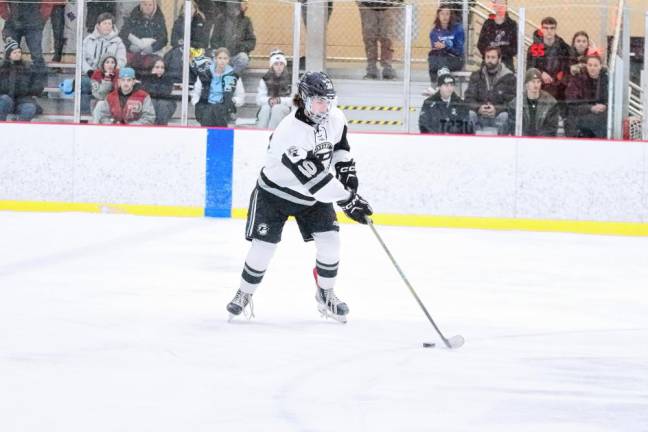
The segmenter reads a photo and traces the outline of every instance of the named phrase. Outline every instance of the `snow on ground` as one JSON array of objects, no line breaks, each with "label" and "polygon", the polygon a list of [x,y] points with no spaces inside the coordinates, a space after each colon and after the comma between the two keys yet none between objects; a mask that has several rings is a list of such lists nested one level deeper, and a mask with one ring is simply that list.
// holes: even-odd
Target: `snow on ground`
[{"label": "snow on ground", "polygon": [[[357,225],[342,225],[343,254],[337,292],[352,308],[348,325],[322,319],[316,309],[312,276],[314,245],[301,243],[295,224],[287,224],[283,241],[255,298],[256,319],[227,322],[226,304],[234,294],[248,245],[243,239],[244,220],[155,218],[123,215],[0,213],[0,432],[219,431],[482,431],[551,432],[648,431],[648,239],[541,233],[377,227],[445,335],[463,334],[467,345],[455,351],[440,348],[440,341],[368,228]],[[422,349],[422,342],[437,342],[437,349]]]}]

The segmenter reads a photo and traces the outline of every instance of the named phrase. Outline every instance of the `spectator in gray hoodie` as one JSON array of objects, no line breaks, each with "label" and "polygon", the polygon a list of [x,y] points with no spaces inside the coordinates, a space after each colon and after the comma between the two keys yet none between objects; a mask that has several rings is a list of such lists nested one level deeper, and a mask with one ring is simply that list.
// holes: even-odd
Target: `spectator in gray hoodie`
[{"label": "spectator in gray hoodie", "polygon": [[123,42],[119,36],[117,30],[114,26],[114,16],[108,12],[104,12],[98,16],[93,32],[86,37],[83,42],[83,53],[82,70],[83,74],[87,74],[88,72],[99,68],[100,62],[106,55],[112,55],[117,59],[118,67],[124,67],[127,62],[126,48]]}]

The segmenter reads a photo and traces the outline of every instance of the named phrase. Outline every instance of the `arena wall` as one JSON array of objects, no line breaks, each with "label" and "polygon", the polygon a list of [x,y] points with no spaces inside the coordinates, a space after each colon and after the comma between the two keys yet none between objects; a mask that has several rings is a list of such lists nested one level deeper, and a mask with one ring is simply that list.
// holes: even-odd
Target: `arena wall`
[{"label": "arena wall", "polygon": [[[399,225],[558,231],[611,234],[648,235],[648,142],[633,142],[501,137],[467,137],[393,134],[351,133],[349,138],[358,168],[362,194],[373,204],[376,223]],[[0,123],[0,210],[121,212],[148,215],[245,217],[249,196],[263,162],[270,132],[261,130],[204,129],[198,128],[113,127],[85,125],[20,124]]]}]

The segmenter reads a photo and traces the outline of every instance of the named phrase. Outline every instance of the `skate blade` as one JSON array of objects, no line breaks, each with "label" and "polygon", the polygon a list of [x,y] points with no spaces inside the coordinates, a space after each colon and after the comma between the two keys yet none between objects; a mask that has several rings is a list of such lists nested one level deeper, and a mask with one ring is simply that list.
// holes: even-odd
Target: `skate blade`
[{"label": "skate blade", "polygon": [[320,313],[321,317],[326,318],[326,319],[330,318],[343,324],[347,324],[347,316],[345,315],[337,315],[332,313],[328,311],[326,307],[319,304],[318,305],[318,309]]}]

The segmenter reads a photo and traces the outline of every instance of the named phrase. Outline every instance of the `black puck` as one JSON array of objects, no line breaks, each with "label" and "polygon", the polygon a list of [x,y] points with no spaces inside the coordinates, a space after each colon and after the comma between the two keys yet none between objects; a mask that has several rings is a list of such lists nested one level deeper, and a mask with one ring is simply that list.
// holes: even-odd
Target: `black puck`
[{"label": "black puck", "polygon": [[429,343],[425,342],[427,343],[423,343],[423,347],[426,348],[431,348],[436,346],[436,344],[434,343]]}]

